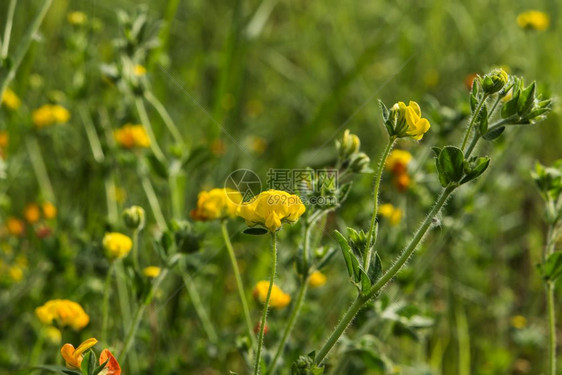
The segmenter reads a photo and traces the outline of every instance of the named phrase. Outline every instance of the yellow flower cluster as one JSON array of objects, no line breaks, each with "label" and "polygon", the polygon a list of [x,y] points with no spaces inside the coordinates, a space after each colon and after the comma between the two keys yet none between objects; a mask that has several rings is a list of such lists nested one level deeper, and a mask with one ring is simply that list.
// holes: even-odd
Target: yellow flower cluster
[{"label": "yellow flower cluster", "polygon": [[35,314],[43,324],[52,324],[55,320],[61,327],[68,326],[75,330],[79,330],[85,327],[89,322],[89,317],[78,303],[69,300],[61,299],[55,299],[47,302],[43,305],[35,309]]},{"label": "yellow flower cluster", "polygon": [[403,102],[399,102],[394,104],[392,108],[393,111],[397,111],[400,115],[399,117],[405,119],[408,128],[405,134],[419,141],[423,136],[430,128],[430,124],[428,120],[421,117],[421,110],[418,104],[414,101],[410,101],[408,105]]},{"label": "yellow flower cluster", "polygon": [[326,275],[319,271],[314,271],[309,277],[308,282],[309,286],[313,288],[321,287],[325,284],[327,279]]},{"label": "yellow flower cluster", "polygon": [[271,232],[275,232],[281,228],[283,222],[296,222],[305,211],[305,207],[300,198],[296,195],[290,194],[286,192],[277,190],[269,190],[259,194],[249,202],[240,205],[238,215],[245,219],[248,226],[262,225]]},{"label": "yellow flower cluster", "polygon": [[550,20],[548,15],[543,12],[535,10],[529,10],[518,15],[517,19],[517,23],[520,28],[530,30],[545,31],[549,26]]},{"label": "yellow flower cluster", "polygon": [[402,217],[403,213],[401,209],[395,207],[391,204],[387,203],[388,204],[383,204],[379,207],[378,212],[380,215],[388,219],[389,219],[391,225],[395,226],[399,223]]},{"label": "yellow flower cluster", "polygon": [[131,238],[121,233],[115,232],[109,232],[111,233],[106,233],[102,241],[102,244],[105,250],[108,257],[113,259],[118,258],[122,258],[126,257],[132,248],[133,244]]},{"label": "yellow flower cluster", "polygon": [[17,95],[10,89],[6,88],[3,94],[2,93],[1,103],[11,110],[16,110],[20,107],[21,103],[21,101]]},{"label": "yellow flower cluster", "polygon": [[32,120],[34,125],[38,128],[43,128],[43,127],[59,123],[65,123],[69,121],[70,117],[70,112],[65,108],[59,105],[54,105],[46,104],[33,111],[32,116]]},{"label": "yellow flower cluster", "polygon": [[[291,299],[290,295],[284,293],[275,283],[272,288],[270,300],[270,307],[275,308],[284,308],[290,303]],[[265,303],[270,283],[267,281],[259,281],[254,288],[253,293],[254,298],[261,303]]]},{"label": "yellow flower cluster", "polygon": [[137,125],[127,124],[119,129],[114,130],[113,136],[116,141],[121,147],[130,149],[133,148],[146,148],[150,147],[151,142],[149,137],[145,129],[142,125]]},{"label": "yellow flower cluster", "polygon": [[203,191],[198,194],[197,208],[191,211],[190,215],[193,220],[203,221],[221,219],[229,217],[235,217],[238,209],[243,199],[241,194],[235,190],[227,188],[216,188],[209,191]]},{"label": "yellow flower cluster", "polygon": [[78,11],[73,11],[68,14],[67,19],[70,24],[75,25],[82,25],[86,23],[87,21],[87,16],[85,13]]}]

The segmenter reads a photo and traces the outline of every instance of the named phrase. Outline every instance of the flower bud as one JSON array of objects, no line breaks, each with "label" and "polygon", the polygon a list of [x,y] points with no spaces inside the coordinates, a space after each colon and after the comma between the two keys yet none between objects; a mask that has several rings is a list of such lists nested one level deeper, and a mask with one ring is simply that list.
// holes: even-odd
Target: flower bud
[{"label": "flower bud", "polygon": [[123,219],[127,227],[134,230],[140,230],[144,227],[145,223],[145,212],[143,208],[139,206],[134,205],[124,210],[123,215]]},{"label": "flower bud", "polygon": [[361,173],[367,170],[370,163],[370,159],[365,153],[361,152],[353,156],[350,163],[349,168],[352,172],[357,173]]},{"label": "flower bud", "polygon": [[501,90],[507,83],[509,78],[507,73],[503,69],[499,68],[494,70],[483,77],[482,82],[482,87],[485,93],[490,95],[495,93]]},{"label": "flower bud", "polygon": [[337,142],[337,147],[338,147],[341,158],[345,160],[358,151],[360,147],[360,140],[358,136],[350,133],[349,129],[346,129],[343,135],[341,140]]}]

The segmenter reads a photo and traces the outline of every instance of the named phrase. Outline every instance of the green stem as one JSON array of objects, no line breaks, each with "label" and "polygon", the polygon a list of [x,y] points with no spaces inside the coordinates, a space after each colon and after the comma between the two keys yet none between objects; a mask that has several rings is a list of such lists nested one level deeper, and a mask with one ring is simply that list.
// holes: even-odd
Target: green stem
[{"label": "green stem", "polygon": [[135,270],[139,271],[140,273],[139,257],[139,253],[138,249],[139,245],[139,232],[141,231],[137,228],[133,230],[133,263]]},{"label": "green stem", "polygon": [[239,295],[241,302],[246,323],[248,336],[252,342],[252,346],[254,346],[256,342],[255,335],[254,336],[252,321],[248,304],[244,291],[244,288],[232,243],[231,243],[227,227],[227,222],[222,220],[221,226],[223,238],[225,243],[230,260],[233,270]]},{"label": "green stem", "polygon": [[154,107],[159,114],[168,129],[172,135],[175,141],[178,145],[185,146],[182,136],[171,117],[167,111],[165,107],[151,91],[146,91],[145,96],[146,100]]},{"label": "green stem", "polygon": [[107,213],[109,222],[115,224],[118,220],[118,209],[116,199],[116,187],[111,172],[108,172],[104,179],[104,186],[106,194]]},{"label": "green stem", "polygon": [[376,282],[366,296],[359,295],[346,312],[324,345],[318,352],[315,359],[316,365],[322,362],[351,322],[359,310],[376,294],[400,271],[402,267],[416,249],[426,233],[435,217],[443,206],[450,195],[456,187],[452,186],[447,186],[440,194],[436,202],[415,234],[398,258],[382,277]]},{"label": "green stem", "polygon": [[555,308],[554,295],[554,284],[550,281],[546,283],[547,307],[548,311],[549,333],[549,348],[548,363],[549,375],[556,375],[556,349],[557,345],[556,340]]},{"label": "green stem", "polygon": [[468,159],[471,154],[473,151],[480,138],[480,135],[476,133],[475,133],[465,153],[465,159]]},{"label": "green stem", "polygon": [[475,111],[472,116],[471,120],[470,120],[468,128],[466,132],[461,146],[461,150],[465,151],[464,150],[473,126],[478,115],[488,96],[487,94],[484,94],[480,101],[479,102],[477,107]]},{"label": "green stem", "polygon": [[13,55],[11,61],[12,63],[8,72],[0,74],[0,98],[9,83],[15,76],[15,74],[25,55],[51,4],[53,0],[45,0],[39,11],[35,13],[35,17],[23,37],[18,43],[18,48]]},{"label": "green stem", "polygon": [[153,187],[148,177],[143,175],[141,178],[141,183],[145,192],[156,221],[162,230],[167,230],[168,228],[157,197]]},{"label": "green stem", "polygon": [[113,272],[113,268],[114,262],[111,262],[105,279],[103,300],[102,307],[102,324],[101,341],[107,344],[107,330],[108,326],[109,306],[109,298],[111,282],[111,277]]},{"label": "green stem", "polygon": [[176,219],[180,219],[182,215],[182,206],[180,192],[178,188],[178,176],[176,173],[172,173],[169,177],[168,182],[170,191],[171,199],[171,205],[173,217]]},{"label": "green stem", "polygon": [[289,319],[286,325],[280,341],[277,348],[276,352],[267,372],[269,374],[274,374],[278,360],[285,347],[286,342],[293,329],[305,298],[308,287],[309,271],[308,261],[309,257],[309,252],[310,232],[313,224],[307,224],[304,231],[303,248],[303,262],[305,273],[302,277],[296,301],[293,306]]},{"label": "green stem", "polygon": [[192,302],[196,312],[202,324],[204,330],[210,341],[214,344],[218,344],[218,336],[210,320],[209,316],[207,312],[204,308],[199,294],[197,290],[194,285],[193,281],[188,274],[180,271],[185,286],[189,296]]},{"label": "green stem", "polygon": [[142,97],[135,97],[135,103],[139,116],[140,120],[146,131],[150,139],[150,145],[151,149],[155,156],[159,161],[165,165],[168,165],[165,157],[157,142],[155,135],[152,128],[151,123],[146,110]]},{"label": "green stem", "polygon": [[261,320],[260,325],[260,330],[258,340],[257,352],[255,362],[253,374],[256,375],[260,374],[261,357],[261,353],[263,344],[266,321],[270,299],[272,291],[274,279],[276,274],[277,258],[276,232],[271,233],[272,242],[273,262],[272,267],[272,271],[269,284],[268,291],[265,302],[264,306]]},{"label": "green stem", "polygon": [[152,300],[154,292],[165,278],[168,272],[166,267],[158,276],[153,282],[150,290],[147,296],[144,300],[138,307],[132,320],[125,340],[122,348],[117,357],[119,360],[124,362],[127,354],[133,342],[140,323],[142,319],[145,310]]},{"label": "green stem", "polygon": [[375,229],[376,220],[378,212],[378,198],[380,185],[382,177],[382,173],[384,169],[387,159],[397,137],[393,136],[389,140],[383,153],[378,165],[375,177],[374,186],[374,199],[372,218],[371,217],[370,227],[367,238],[367,247],[364,259],[363,260],[363,267],[366,273],[367,272],[370,264],[370,259],[372,254],[372,250],[374,245]]},{"label": "green stem", "polygon": [[86,133],[92,152],[95,161],[101,164],[104,160],[104,155],[99,138],[96,132],[95,127],[90,116],[89,112],[87,108],[84,104],[80,104],[78,108],[81,117],[83,122]]},{"label": "green stem", "polygon": [[4,59],[8,56],[8,53],[10,41],[14,15],[15,11],[15,7],[18,0],[11,0],[8,9],[5,27],[4,38],[2,45],[1,58]]},{"label": "green stem", "polygon": [[30,157],[33,168],[40,187],[41,192],[44,198],[54,204],[56,203],[55,198],[54,191],[51,184],[44,161],[38,142],[35,136],[33,135],[26,139],[26,145],[29,157]]}]

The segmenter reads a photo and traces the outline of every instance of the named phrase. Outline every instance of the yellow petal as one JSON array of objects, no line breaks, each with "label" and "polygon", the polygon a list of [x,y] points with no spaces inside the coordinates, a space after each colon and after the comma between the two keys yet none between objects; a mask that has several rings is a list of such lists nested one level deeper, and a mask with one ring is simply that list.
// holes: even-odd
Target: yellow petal
[{"label": "yellow petal", "polygon": [[61,349],[61,354],[65,361],[68,367],[75,367],[79,368],[80,366],[80,361],[79,361],[74,357],[75,349],[72,344],[66,343]]},{"label": "yellow petal", "polygon": [[408,106],[413,109],[415,113],[416,113],[418,117],[421,117],[421,111],[420,107],[417,102],[413,101],[410,101]]},{"label": "yellow petal", "polygon": [[89,338],[80,344],[78,348],[75,349],[74,356],[77,357],[85,352],[85,351],[95,346],[98,341],[97,339],[93,338]]}]

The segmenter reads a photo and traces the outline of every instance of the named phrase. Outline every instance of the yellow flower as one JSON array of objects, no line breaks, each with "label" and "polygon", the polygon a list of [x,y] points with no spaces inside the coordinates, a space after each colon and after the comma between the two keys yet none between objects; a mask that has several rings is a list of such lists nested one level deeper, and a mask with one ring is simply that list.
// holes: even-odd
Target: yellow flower
[{"label": "yellow flower", "polygon": [[517,23],[520,28],[530,30],[535,30],[542,31],[546,30],[549,26],[549,16],[545,13],[540,11],[534,10],[529,10],[518,15],[517,19]]},{"label": "yellow flower", "polygon": [[147,71],[145,67],[141,65],[138,64],[134,66],[133,71],[136,76],[143,76],[145,75]]},{"label": "yellow flower", "polygon": [[146,277],[153,278],[157,278],[161,271],[160,267],[153,266],[149,266],[149,267],[144,268],[143,273]]},{"label": "yellow flower", "polygon": [[78,11],[73,11],[68,14],[67,19],[70,24],[75,25],[83,25],[87,20],[87,16],[85,13]]},{"label": "yellow flower", "polygon": [[[284,308],[290,303],[291,299],[290,295],[284,293],[275,283],[272,288],[270,300],[270,307],[275,308]],[[261,303],[265,303],[270,283],[267,281],[259,281],[256,285],[253,291],[253,297]]]},{"label": "yellow flower", "polygon": [[68,343],[64,345],[61,349],[61,354],[64,359],[66,363],[67,367],[74,368],[80,368],[83,357],[83,353],[94,346],[95,346],[98,341],[94,338],[89,338],[83,342],[75,349],[73,345]]},{"label": "yellow flower", "polygon": [[69,300],[61,299],[55,299],[47,302],[43,305],[35,309],[35,314],[43,324],[52,324],[54,320],[62,327],[69,326],[75,330],[79,330],[85,327],[89,322],[89,317],[78,303]]},{"label": "yellow flower", "polygon": [[33,122],[36,127],[40,128],[58,123],[66,123],[70,118],[70,112],[65,108],[59,105],[52,105],[46,104],[33,111],[32,117]]},{"label": "yellow flower", "polygon": [[32,224],[36,222],[40,219],[40,210],[38,205],[34,203],[32,203],[27,205],[24,211],[24,216],[27,221]]},{"label": "yellow flower", "polygon": [[392,204],[386,203],[388,204],[383,204],[379,207],[378,212],[379,214],[388,219],[393,226],[397,225],[400,221],[402,217],[402,210],[398,208],[395,208]]},{"label": "yellow flower", "polygon": [[524,316],[520,315],[516,315],[511,318],[511,324],[514,328],[519,329],[520,329],[524,328],[527,324],[527,320]]},{"label": "yellow flower", "polygon": [[421,110],[417,102],[410,101],[407,107],[404,102],[395,103],[391,110],[398,114],[398,122],[402,124],[404,120],[408,128],[404,132],[400,131],[399,137],[410,136],[419,141],[430,128],[430,122],[426,119],[421,117]]},{"label": "yellow flower", "polygon": [[190,215],[193,220],[203,221],[227,218],[228,217],[235,217],[238,209],[243,199],[242,195],[238,191],[228,188],[216,188],[209,191],[201,191],[198,196],[197,208],[191,211]]},{"label": "yellow flower", "polygon": [[9,268],[9,274],[12,281],[17,282],[21,281],[24,275],[21,267],[17,265],[14,265]]},{"label": "yellow flower", "polygon": [[42,206],[43,213],[46,219],[51,219],[55,218],[57,214],[57,210],[55,206],[52,203],[48,202],[44,202]]},{"label": "yellow flower", "polygon": [[325,284],[327,279],[326,275],[319,271],[314,271],[309,277],[308,282],[309,286],[313,288],[319,287],[324,285]]},{"label": "yellow flower", "polygon": [[59,345],[62,339],[62,335],[60,330],[58,328],[51,326],[50,326],[45,329],[45,333],[44,333],[47,338],[49,342],[53,343],[51,344]]},{"label": "yellow flower", "polygon": [[2,98],[1,102],[8,108],[12,110],[16,110],[20,107],[21,103],[21,101],[17,95],[10,89],[8,88],[7,87],[2,95]]},{"label": "yellow flower", "polygon": [[133,244],[131,238],[123,234],[116,232],[105,233],[102,243],[107,255],[111,258],[122,258],[126,257],[132,248]]},{"label": "yellow flower", "polygon": [[7,219],[6,226],[9,233],[14,236],[20,236],[24,233],[25,227],[23,221],[19,219],[12,217],[11,217]]},{"label": "yellow flower", "polygon": [[150,147],[150,139],[145,129],[142,125],[138,125],[126,124],[122,128],[114,130],[114,138],[121,147],[130,149],[135,147],[140,148],[146,148]]},{"label": "yellow flower", "polygon": [[406,172],[407,165],[411,162],[412,156],[408,151],[396,149],[392,151],[387,159],[385,166],[387,170],[391,171],[396,174],[402,174]]},{"label": "yellow flower", "polygon": [[244,203],[239,207],[238,215],[246,220],[247,225],[252,226],[261,225],[267,228],[270,232],[274,232],[280,229],[283,222],[288,222],[292,223],[297,221],[306,210],[300,198],[296,195],[290,194],[286,192],[277,190],[268,190],[253,198],[250,202]]}]

